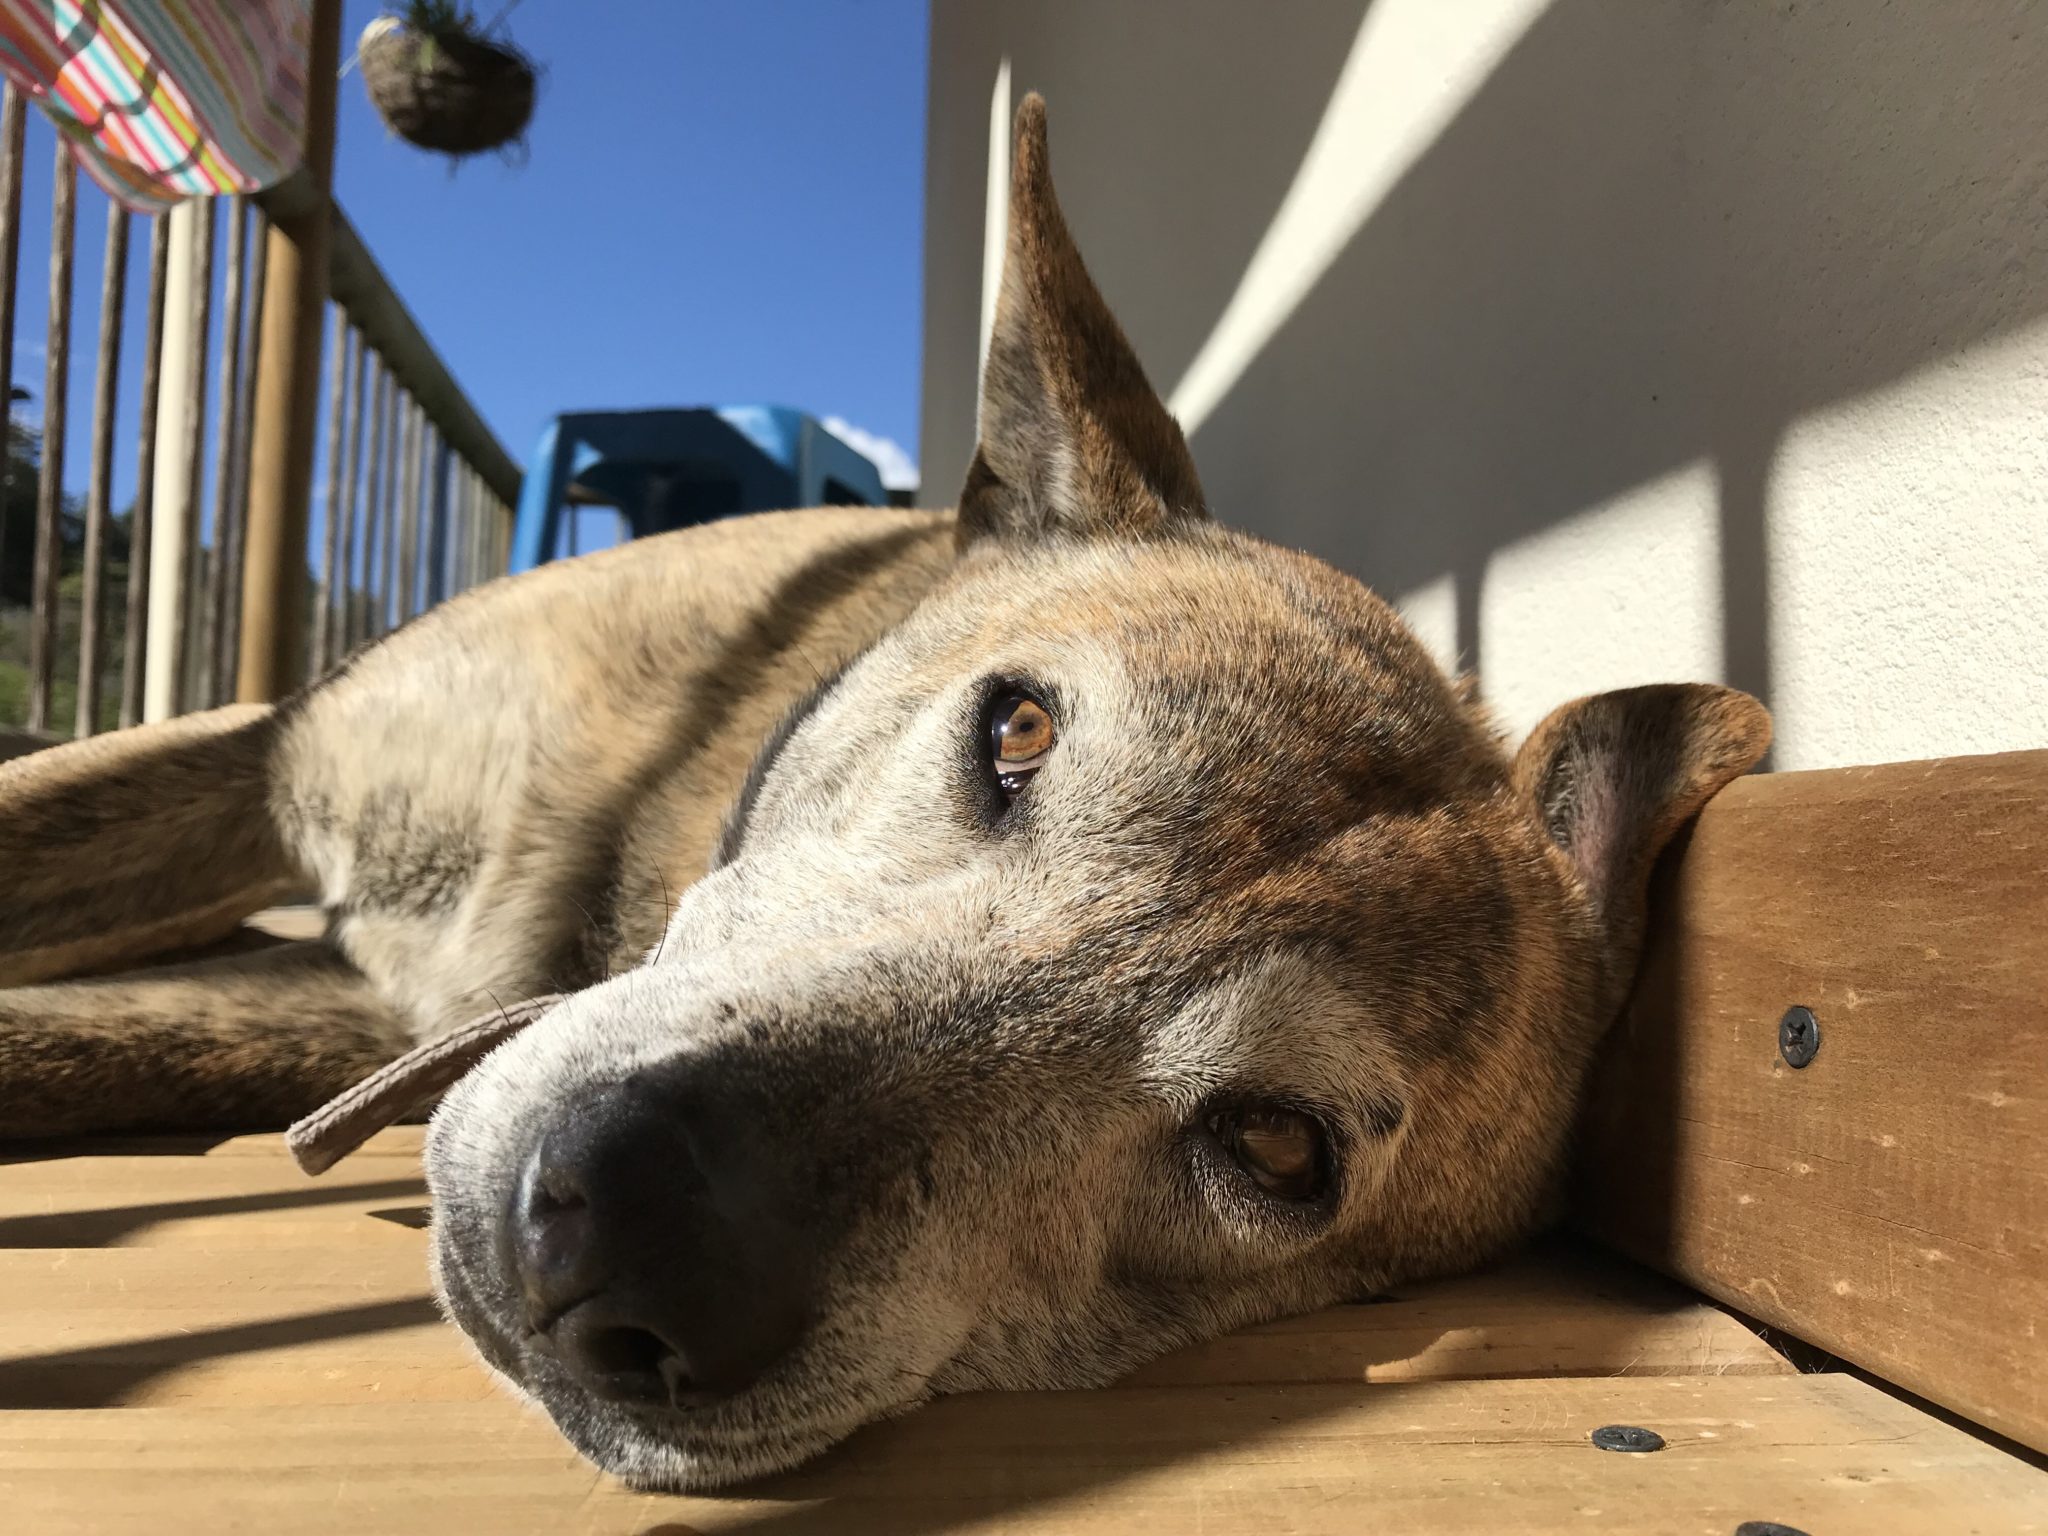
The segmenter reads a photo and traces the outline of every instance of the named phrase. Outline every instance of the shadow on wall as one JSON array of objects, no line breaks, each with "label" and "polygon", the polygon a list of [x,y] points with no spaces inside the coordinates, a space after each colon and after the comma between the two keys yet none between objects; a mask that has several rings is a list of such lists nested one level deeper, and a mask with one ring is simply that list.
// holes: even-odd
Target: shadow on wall
[{"label": "shadow on wall", "polygon": [[[1942,7],[1559,0],[1542,13],[1361,227],[1192,438],[1212,501],[1230,522],[1325,555],[1393,595],[1453,573],[1462,659],[1478,656],[1478,587],[1490,553],[1643,482],[1704,458],[1718,482],[1726,678],[1766,695],[1765,520],[1774,453],[1799,415],[1859,394],[2048,312],[2048,95],[2034,70],[2043,49],[2023,4],[1954,0]],[[950,39],[934,17],[934,157],[942,118],[941,48],[1011,53],[1018,89],[1045,89],[1053,106],[1055,168],[1076,234],[1161,389],[1169,388],[1205,339],[1300,161],[1365,8],[1357,3],[1289,8],[1284,29],[1267,7],[1212,7],[1167,31],[1144,0],[1047,0],[964,23],[1002,31]],[[926,398],[973,370],[972,322],[964,354],[945,328],[957,299],[939,280],[937,248],[929,271],[933,308]],[[963,429],[945,403],[927,407],[926,462],[966,461],[972,403]],[[984,122],[994,55],[972,84]]]}]

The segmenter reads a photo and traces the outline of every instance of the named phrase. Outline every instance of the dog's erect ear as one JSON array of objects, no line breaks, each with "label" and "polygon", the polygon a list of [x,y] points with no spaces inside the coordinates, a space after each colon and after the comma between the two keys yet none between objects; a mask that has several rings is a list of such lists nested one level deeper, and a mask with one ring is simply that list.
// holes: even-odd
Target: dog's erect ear
[{"label": "dog's erect ear", "polygon": [[1558,708],[1538,725],[1515,757],[1516,788],[1534,812],[1593,903],[1605,936],[1605,967],[1614,1008],[1632,979],[1643,928],[1646,889],[1652,864],[1671,836],[1723,786],[1757,763],[1770,743],[1769,713],[1752,696],[1730,689],[1701,683],[1639,687],[1584,698]]},{"label": "dog's erect ear", "polygon": [[1066,227],[1051,186],[1043,100],[1033,93],[1018,108],[1005,263],[982,386],[980,440],[958,506],[962,539],[1034,537],[1048,532],[1142,535],[1173,519],[1205,516],[1205,498],[1180,429],[1145,377],[1142,367],[1090,278]]}]

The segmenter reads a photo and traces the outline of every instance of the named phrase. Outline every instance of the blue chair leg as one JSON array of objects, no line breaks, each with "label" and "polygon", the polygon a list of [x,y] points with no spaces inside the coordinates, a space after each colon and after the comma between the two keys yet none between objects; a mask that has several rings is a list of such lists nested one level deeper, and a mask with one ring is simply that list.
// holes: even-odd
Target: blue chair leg
[{"label": "blue chair leg", "polygon": [[515,574],[532,569],[552,557],[558,533],[560,516],[573,470],[576,436],[574,427],[565,419],[558,419],[545,429],[522,481],[513,534],[509,571]]}]

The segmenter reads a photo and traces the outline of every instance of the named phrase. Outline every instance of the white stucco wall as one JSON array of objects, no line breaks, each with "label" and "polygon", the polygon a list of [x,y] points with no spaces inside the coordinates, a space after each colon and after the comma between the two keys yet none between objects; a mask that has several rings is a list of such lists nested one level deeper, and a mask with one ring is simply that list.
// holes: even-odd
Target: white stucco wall
[{"label": "white stucco wall", "polygon": [[[1778,724],[1777,768],[1818,766],[2048,746],[2048,326],[2039,326],[1920,371],[1878,392],[1812,412],[1793,424],[1772,462],[1764,521],[1764,604],[1770,663],[1766,686]],[[1480,590],[1479,667],[1504,722],[1522,731],[1562,695],[1666,678],[1725,678],[1716,478],[1704,460],[1488,553]],[[1416,628],[1447,663],[1456,649],[1443,581],[1396,597]]]},{"label": "white stucco wall", "polygon": [[1859,0],[1615,5],[1606,0],[1297,0],[1283,7],[1200,0],[950,0],[934,8],[923,458],[932,499],[947,498],[971,446],[993,94],[998,81],[1049,97],[1056,178],[1078,239],[1160,388],[1182,409],[1210,496],[1226,520],[1322,553],[1393,597],[1445,661],[1478,667],[1494,705],[1518,729],[1575,692],[1676,677],[1723,678],[1765,696],[1778,720],[1777,768],[2048,746],[2048,87],[2048,7],[1991,0],[1880,7]]},{"label": "white stucco wall", "polygon": [[1773,698],[1785,740],[1781,765],[1798,766],[2048,746],[2048,327],[2036,326],[1996,344],[1967,350],[1871,395],[1811,413],[1797,421],[1780,452],[1767,524]]}]

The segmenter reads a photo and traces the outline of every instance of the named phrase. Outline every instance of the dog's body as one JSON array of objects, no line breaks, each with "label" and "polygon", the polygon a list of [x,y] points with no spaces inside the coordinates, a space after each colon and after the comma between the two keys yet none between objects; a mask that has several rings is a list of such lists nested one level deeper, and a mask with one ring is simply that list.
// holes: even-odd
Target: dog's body
[{"label": "dog's body", "polygon": [[[1087,279],[1052,202],[1035,103],[1022,116],[1006,278],[985,386],[983,440],[957,515],[836,509],[735,520],[495,583],[417,620],[291,706],[161,727],[0,768],[1,942],[0,991],[0,1133],[278,1121],[477,1012],[547,990],[575,994],[466,1078],[441,1108],[429,1144],[440,1290],[486,1359],[604,1465],[652,1485],[709,1484],[787,1464],[937,1390],[1097,1383],[1178,1342],[1483,1258],[1531,1226],[1550,1199],[1582,1072],[1633,971],[1648,863],[1678,824],[1762,751],[1768,726],[1752,700],[1710,686],[1639,690],[1566,705],[1509,761],[1480,711],[1365,588],[1316,562],[1214,527],[1185,447]],[[64,982],[215,936],[293,884],[311,884],[331,915],[326,945]]]},{"label": "dog's body", "polygon": [[[480,1012],[539,993],[576,990],[638,963],[654,948],[675,899],[704,872],[756,752],[795,703],[896,623],[954,561],[951,518],[935,512],[837,508],[732,519],[482,586],[420,617],[285,710],[230,708],[18,761],[0,791],[0,867],[8,870],[0,986],[91,977],[0,996],[0,1018],[21,1026],[0,1036],[0,1135],[280,1124],[402,1051]],[[325,944],[107,975],[162,951],[218,941],[272,898],[315,895],[331,922]]]}]

